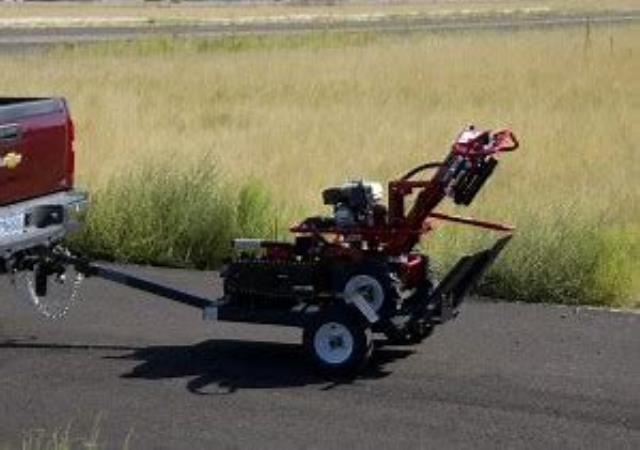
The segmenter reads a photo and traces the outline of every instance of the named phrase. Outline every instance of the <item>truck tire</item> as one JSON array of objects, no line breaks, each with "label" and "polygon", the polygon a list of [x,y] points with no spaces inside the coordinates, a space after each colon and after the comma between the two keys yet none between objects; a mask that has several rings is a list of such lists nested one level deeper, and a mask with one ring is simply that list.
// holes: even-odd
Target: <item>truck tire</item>
[{"label": "truck tire", "polygon": [[366,365],[373,351],[373,342],[370,327],[356,316],[353,311],[346,307],[335,307],[316,313],[304,329],[303,338],[303,345],[306,353],[317,370],[323,375],[329,377],[353,377]]}]

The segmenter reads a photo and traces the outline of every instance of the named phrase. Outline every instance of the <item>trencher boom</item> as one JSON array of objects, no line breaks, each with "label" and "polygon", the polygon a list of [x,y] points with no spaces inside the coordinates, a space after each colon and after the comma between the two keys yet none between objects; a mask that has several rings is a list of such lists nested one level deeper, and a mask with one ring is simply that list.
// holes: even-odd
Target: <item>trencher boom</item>
[{"label": "trencher boom", "polygon": [[[365,364],[373,351],[372,333],[383,333],[392,344],[417,344],[430,335],[434,327],[457,316],[461,303],[509,242],[514,229],[510,226],[440,213],[434,210],[448,196],[457,205],[469,205],[497,167],[500,154],[518,149],[518,142],[511,130],[479,131],[471,127],[461,133],[444,160],[421,165],[388,184],[387,205],[382,204],[383,188],[378,182],[354,181],[322,191],[323,202],[332,208],[333,215],[308,217],[290,229],[295,238],[290,242],[256,239],[234,239],[233,256],[221,272],[224,295],[218,299],[203,298],[73,255],[63,247],[63,238],[77,226],[74,216],[88,207],[86,195],[73,190],[73,126],[64,99],[48,99],[0,99],[0,259],[6,271],[18,277],[34,303],[45,304],[48,296],[59,294],[62,285],[77,284],[71,273],[99,277],[203,310],[205,319],[224,321],[302,327],[304,348],[314,365],[327,376],[355,375]],[[490,248],[462,257],[439,283],[433,275],[430,258],[418,247],[422,237],[432,231],[433,221],[446,221],[495,231],[504,234]],[[57,174],[47,187],[38,177],[38,144],[60,152],[48,157]]]}]

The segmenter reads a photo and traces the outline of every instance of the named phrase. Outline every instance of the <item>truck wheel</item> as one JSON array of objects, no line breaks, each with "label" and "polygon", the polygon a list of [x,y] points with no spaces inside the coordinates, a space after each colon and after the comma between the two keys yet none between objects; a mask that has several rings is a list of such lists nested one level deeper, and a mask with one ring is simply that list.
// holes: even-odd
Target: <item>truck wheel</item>
[{"label": "truck wheel", "polygon": [[367,362],[373,350],[373,342],[370,328],[363,322],[357,319],[348,308],[335,308],[317,313],[305,328],[303,336],[303,344],[307,354],[318,371],[328,377],[347,377],[354,376]]}]

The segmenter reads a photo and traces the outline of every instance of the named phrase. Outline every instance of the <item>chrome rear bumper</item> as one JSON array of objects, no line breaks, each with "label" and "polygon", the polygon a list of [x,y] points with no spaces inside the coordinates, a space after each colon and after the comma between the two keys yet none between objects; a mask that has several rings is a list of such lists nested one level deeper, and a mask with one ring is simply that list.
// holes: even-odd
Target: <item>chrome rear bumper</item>
[{"label": "chrome rear bumper", "polygon": [[[78,215],[85,211],[88,206],[88,196],[85,192],[77,191],[65,191],[10,205],[0,207],[0,222],[9,223],[15,223],[16,218],[23,224],[19,228],[10,228],[6,226],[0,227],[0,261],[10,258],[17,253],[37,247],[52,245],[61,241],[69,234],[79,229]],[[30,219],[40,208],[58,207],[63,213],[61,217],[57,217],[45,226],[35,224]]]}]

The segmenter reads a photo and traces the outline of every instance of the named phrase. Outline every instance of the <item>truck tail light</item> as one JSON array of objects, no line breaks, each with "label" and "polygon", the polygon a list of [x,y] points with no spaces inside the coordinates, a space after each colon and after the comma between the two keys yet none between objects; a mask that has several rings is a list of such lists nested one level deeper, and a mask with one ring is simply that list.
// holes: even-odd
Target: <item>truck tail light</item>
[{"label": "truck tail light", "polygon": [[67,182],[69,188],[73,187],[74,183],[75,159],[75,151],[74,147],[75,135],[75,126],[71,118],[69,116],[67,123],[68,136],[67,161]]}]

